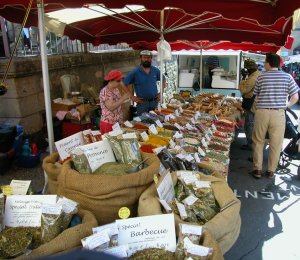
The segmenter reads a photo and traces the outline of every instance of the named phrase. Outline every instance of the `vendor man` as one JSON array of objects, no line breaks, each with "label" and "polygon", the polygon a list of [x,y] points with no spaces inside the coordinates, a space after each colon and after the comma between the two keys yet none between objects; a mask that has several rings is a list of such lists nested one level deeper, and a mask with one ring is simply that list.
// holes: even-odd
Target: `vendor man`
[{"label": "vendor man", "polygon": [[[160,94],[157,89],[157,81],[160,81],[160,70],[157,68],[151,65],[152,59],[152,54],[149,50],[144,50],[140,52],[140,56],[141,64],[130,72],[127,75],[123,80],[122,84],[124,89],[128,92],[128,85],[133,84],[136,96],[131,93],[131,100],[137,103],[137,115],[141,115],[142,113],[150,111],[156,109],[160,100]],[[163,81],[163,88],[164,90],[165,81]]]}]

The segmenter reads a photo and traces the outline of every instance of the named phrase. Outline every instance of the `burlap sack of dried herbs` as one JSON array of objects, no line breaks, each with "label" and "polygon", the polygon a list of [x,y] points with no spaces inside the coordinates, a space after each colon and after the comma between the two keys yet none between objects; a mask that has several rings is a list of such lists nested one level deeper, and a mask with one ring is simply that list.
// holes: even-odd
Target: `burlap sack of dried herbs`
[{"label": "burlap sack of dried herbs", "polygon": [[57,179],[60,173],[61,169],[62,168],[54,164],[59,161],[59,157],[58,153],[54,153],[44,158],[42,166],[44,170],[48,177],[47,192],[47,194],[56,194],[57,192]]},{"label": "burlap sack of dried herbs", "polygon": [[15,259],[34,259],[40,257],[48,256],[77,248],[81,245],[81,239],[88,236],[92,235],[92,228],[98,226],[98,223],[93,213],[89,211],[79,208],[78,213],[82,220],[82,223],[76,226],[67,229],[60,234],[49,242],[42,245],[36,249],[35,249],[27,256],[23,255]]},{"label": "burlap sack of dried herbs", "polygon": [[110,223],[118,219],[118,212],[121,207],[128,207],[131,212],[130,216],[133,217],[137,216],[138,201],[140,196],[152,183],[154,174],[158,174],[159,170],[160,162],[158,158],[152,154],[141,153],[143,159],[150,157],[147,161],[148,167],[145,168],[138,172],[120,176],[98,175],[86,174],[88,175],[80,174],[75,170],[71,168],[71,161],[64,163],[60,174],[58,180],[59,185],[58,190],[58,194],[74,200],[80,204],[84,208],[93,212],[100,225]]},{"label": "burlap sack of dried herbs", "polygon": [[[236,197],[233,192],[224,179],[206,175],[200,173],[200,179],[204,181],[210,181],[216,199],[221,209],[233,201],[236,202],[226,209],[220,212],[216,215],[203,226],[208,229],[219,244],[223,254],[224,254],[230,249],[237,239],[239,235],[241,223],[240,212],[240,201]],[[138,215],[141,216],[145,216],[158,214],[162,214],[162,209],[158,197],[155,184],[153,183],[141,196],[139,200]],[[178,229],[178,223],[188,223],[180,219],[180,216],[175,214],[176,228],[176,232]],[[172,173],[172,177],[174,185],[177,183],[177,178],[176,174]]]}]

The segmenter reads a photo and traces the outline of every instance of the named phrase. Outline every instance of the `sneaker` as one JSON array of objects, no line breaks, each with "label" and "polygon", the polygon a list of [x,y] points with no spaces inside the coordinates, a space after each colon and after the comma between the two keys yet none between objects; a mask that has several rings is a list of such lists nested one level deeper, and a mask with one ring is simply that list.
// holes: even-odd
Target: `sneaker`
[{"label": "sneaker", "polygon": [[251,173],[254,178],[259,179],[261,178],[262,174],[261,175],[261,170],[253,170],[252,173]]},{"label": "sneaker", "polygon": [[251,146],[250,146],[246,144],[244,145],[243,145],[239,148],[242,150],[247,150],[251,151],[252,150]]},{"label": "sneaker", "polygon": [[272,171],[266,171],[266,177],[269,178],[273,178],[274,176],[274,172]]}]

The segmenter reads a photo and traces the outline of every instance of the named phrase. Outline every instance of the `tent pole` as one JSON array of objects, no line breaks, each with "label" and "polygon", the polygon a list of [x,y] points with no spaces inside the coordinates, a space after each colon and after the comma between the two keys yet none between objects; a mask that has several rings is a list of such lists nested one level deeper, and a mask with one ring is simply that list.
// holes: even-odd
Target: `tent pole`
[{"label": "tent pole", "polygon": [[202,77],[203,69],[203,52],[202,43],[202,39],[200,42],[200,69],[199,73],[200,81],[200,93],[202,93],[202,82],[203,84],[202,80],[203,81]]},{"label": "tent pole", "polygon": [[[160,53],[160,102],[162,105],[164,101],[163,100],[163,62],[162,53]],[[164,28],[164,10],[161,10],[160,17],[160,39],[162,42],[164,38],[163,34]],[[160,50],[161,52],[161,47]]]},{"label": "tent pole", "polygon": [[45,30],[44,23],[44,7],[43,0],[39,0],[37,1],[38,13],[38,26],[39,30],[40,46],[40,51],[42,67],[43,82],[44,94],[45,104],[46,114],[47,132],[48,134],[49,152],[52,153],[54,152],[54,142],[53,125],[52,118],[51,101],[50,90],[49,79],[48,62],[46,44]]}]

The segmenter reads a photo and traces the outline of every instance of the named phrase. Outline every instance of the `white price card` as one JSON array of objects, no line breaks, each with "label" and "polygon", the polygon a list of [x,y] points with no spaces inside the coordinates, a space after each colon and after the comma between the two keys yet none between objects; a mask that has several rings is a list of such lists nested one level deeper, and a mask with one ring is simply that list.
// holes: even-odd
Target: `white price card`
[{"label": "white price card", "polygon": [[176,144],[172,139],[171,139],[169,143],[170,143],[170,147],[173,148],[175,148]]},{"label": "white price card", "polygon": [[211,126],[214,132],[215,131],[217,130],[217,129],[215,125],[216,124],[212,124]]},{"label": "white price card", "polygon": [[123,134],[123,130],[121,129],[117,129],[119,130],[114,130],[109,132],[108,135],[111,136],[117,136]]},{"label": "white price card", "polygon": [[143,140],[144,141],[145,141],[149,140],[149,136],[148,135],[144,130],[141,134],[141,136]]},{"label": "white price card", "polygon": [[183,220],[187,218],[187,213],[185,207],[182,203],[179,203],[176,199],[176,204],[179,212],[180,214],[180,216]]},{"label": "white price card", "polygon": [[127,259],[127,255],[128,245],[120,245],[122,246],[117,246],[113,247],[103,250],[103,252],[109,255],[115,256],[115,257],[123,259]]},{"label": "white price card", "polygon": [[206,141],[205,142],[205,138],[202,138],[202,141],[201,141],[204,147],[208,147],[208,145]]},{"label": "white price card", "polygon": [[128,134],[124,134],[122,135],[123,139],[137,139],[137,137],[136,133],[126,133]]},{"label": "white price card", "polygon": [[167,212],[171,212],[173,210],[171,208],[165,200],[159,200],[161,204]]},{"label": "white price card", "polygon": [[189,206],[193,205],[198,199],[195,195],[192,194],[190,195],[186,198],[183,200],[184,204],[188,205]]},{"label": "white price card", "polygon": [[176,139],[183,138],[183,135],[177,131],[174,135],[173,137]]},{"label": "white price card", "polygon": [[29,180],[12,180],[10,184],[10,187],[11,185],[13,191],[13,195],[26,195],[30,185],[31,181]]},{"label": "white price card", "polygon": [[141,122],[142,121],[140,117],[134,117],[133,120],[137,122]]},{"label": "white price card", "polygon": [[161,120],[156,120],[155,122],[157,126],[162,128],[163,126],[161,122],[159,121]]},{"label": "white price card", "polygon": [[199,148],[198,146],[198,151],[202,157],[205,157],[206,154],[205,153],[200,146]]},{"label": "white price card", "polygon": [[164,118],[164,121],[167,122],[170,120],[170,115],[166,115]]},{"label": "white price card", "polygon": [[205,139],[209,142],[211,139],[209,135],[207,134],[205,134]]},{"label": "white price card", "polygon": [[165,103],[164,103],[162,105],[161,103],[161,107],[164,109],[167,109],[167,107]]},{"label": "white price card", "polygon": [[189,155],[185,156],[185,159],[190,162],[194,160],[194,158],[191,154],[187,154]]},{"label": "white price card", "polygon": [[200,188],[198,189],[203,188],[211,188],[211,182],[209,181],[196,181],[195,184],[196,188]]},{"label": "white price card", "polygon": [[181,106],[179,108],[180,113],[183,113],[183,110]]},{"label": "white price card", "polygon": [[176,117],[172,114],[169,115],[171,119],[175,119]]},{"label": "white price card", "polygon": [[124,122],[124,125],[130,128],[134,127],[133,126],[129,121],[125,121],[127,122]]},{"label": "white price card", "polygon": [[199,163],[200,163],[201,160],[200,159],[198,153],[194,153],[194,157],[196,162]]},{"label": "white price card", "polygon": [[158,132],[154,124],[150,125],[149,128],[150,132],[151,132],[156,135],[158,134]]},{"label": "white price card", "polygon": [[191,120],[192,124],[194,124],[195,126],[196,122],[195,120],[192,116]]},{"label": "white price card", "polygon": [[161,177],[162,178],[163,178],[157,187],[157,192],[160,200],[164,200],[168,203],[172,201],[175,197],[175,193],[171,175],[169,171],[166,175]]},{"label": "white price card", "polygon": [[202,226],[197,225],[181,224],[181,232],[184,234],[189,234],[201,236],[202,234]]},{"label": "white price card", "polygon": [[181,146],[177,145],[173,148],[178,151],[181,150]]},{"label": "white price card", "polygon": [[186,127],[188,130],[193,130],[194,128],[188,123],[187,122]]},{"label": "white price card", "polygon": [[211,129],[212,128],[208,128],[208,133],[211,135],[213,135],[213,133]]},{"label": "white price card", "polygon": [[148,112],[155,115],[157,115],[157,113],[156,113],[152,110]]},{"label": "white price card", "polygon": [[178,130],[182,130],[183,128],[177,123],[174,124],[174,125]]},{"label": "white price card", "polygon": [[180,153],[176,155],[176,157],[182,160],[186,157],[182,154]]},{"label": "white price card", "polygon": [[121,130],[121,128],[119,124],[120,123],[115,123],[112,127],[112,128],[114,131],[117,130]]},{"label": "white price card", "polygon": [[180,115],[180,114],[178,110],[178,109],[175,110],[175,114],[178,118]]}]

